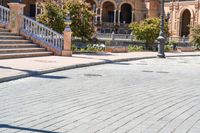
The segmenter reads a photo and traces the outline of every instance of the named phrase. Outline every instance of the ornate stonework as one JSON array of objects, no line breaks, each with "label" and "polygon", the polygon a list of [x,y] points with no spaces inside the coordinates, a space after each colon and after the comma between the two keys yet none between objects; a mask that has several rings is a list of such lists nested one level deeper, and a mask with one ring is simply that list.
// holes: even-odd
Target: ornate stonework
[{"label": "ornate stonework", "polygon": [[[145,0],[83,0],[89,4],[96,15],[94,20],[99,32],[112,32],[114,31],[120,33],[125,33],[129,32],[129,30],[128,25],[132,22],[136,21],[140,21],[148,17],[158,17],[160,14],[160,0],[148,0],[148,2]],[[40,8],[40,3],[44,0],[22,0],[22,3],[26,5],[25,10],[25,15],[30,16],[31,13],[38,14],[42,12],[42,10],[38,10],[39,6]],[[58,0],[56,1],[62,5],[63,5],[62,2],[66,1],[64,0]],[[33,7],[35,7],[35,10],[33,10]]]},{"label": "ornate stonework", "polygon": [[165,4],[165,13],[170,13],[170,17],[169,26],[170,32],[172,36],[189,36],[190,32],[190,26],[194,26],[200,24],[199,17],[200,17],[199,15],[200,9],[199,4],[200,6],[199,0],[181,0],[177,1],[176,0],[166,3]]}]

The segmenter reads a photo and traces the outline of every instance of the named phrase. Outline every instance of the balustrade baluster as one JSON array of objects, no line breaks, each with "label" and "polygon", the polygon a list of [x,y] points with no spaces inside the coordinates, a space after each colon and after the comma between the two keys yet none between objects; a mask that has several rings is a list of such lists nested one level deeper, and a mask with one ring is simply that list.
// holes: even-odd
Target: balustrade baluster
[{"label": "balustrade baluster", "polygon": [[21,29],[22,30],[29,35],[33,37],[35,37],[41,41],[42,41],[48,45],[49,45],[57,49],[62,50],[63,48],[64,40],[63,35],[59,34],[60,33],[54,32],[54,31],[35,21],[22,15],[22,20],[23,18],[22,24],[23,22],[22,26],[23,25]]},{"label": "balustrade baluster", "polygon": [[5,23],[5,10],[3,10],[3,20]]},{"label": "balustrade baluster", "polygon": [[2,20],[3,16],[3,9],[1,7],[1,17],[0,18],[3,23],[3,18]]},{"label": "balustrade baluster", "polygon": [[8,18],[9,14],[9,11],[7,11],[7,16],[6,14],[7,18],[7,23],[9,20],[9,16]]}]

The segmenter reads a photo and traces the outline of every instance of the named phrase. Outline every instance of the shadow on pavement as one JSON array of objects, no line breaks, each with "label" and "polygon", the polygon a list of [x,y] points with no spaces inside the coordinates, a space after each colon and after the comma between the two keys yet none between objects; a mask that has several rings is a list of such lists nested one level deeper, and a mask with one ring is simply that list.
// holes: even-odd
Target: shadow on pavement
[{"label": "shadow on pavement", "polygon": [[9,124],[0,124],[0,130],[1,128],[10,129],[14,129],[18,130],[27,131],[41,133],[58,133],[60,132],[56,132],[44,130],[29,128],[22,127],[7,125]]},{"label": "shadow on pavement", "polygon": [[30,76],[38,78],[42,78],[57,79],[62,79],[69,78],[64,76],[59,76],[45,75],[42,74],[38,71],[34,71],[28,70],[18,69],[10,67],[8,67],[0,66],[0,69],[8,69],[20,71],[25,72],[29,75],[27,76]]}]

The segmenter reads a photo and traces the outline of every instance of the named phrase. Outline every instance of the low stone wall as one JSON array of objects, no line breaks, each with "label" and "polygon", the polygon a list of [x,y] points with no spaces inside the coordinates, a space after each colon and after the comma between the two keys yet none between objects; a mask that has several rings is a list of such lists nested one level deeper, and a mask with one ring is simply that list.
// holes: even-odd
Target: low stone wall
[{"label": "low stone wall", "polygon": [[177,47],[177,51],[180,52],[194,52],[196,50],[192,47]]},{"label": "low stone wall", "polygon": [[132,45],[133,46],[134,45],[141,46],[145,47],[145,43],[144,42],[134,41],[108,41],[110,42],[106,41],[99,41],[98,43],[102,44],[100,43],[102,43],[108,46],[122,46],[129,47],[127,46]]},{"label": "low stone wall", "polygon": [[128,47],[118,46],[109,46],[105,48],[106,53],[107,52],[116,53],[124,53],[128,52]]}]

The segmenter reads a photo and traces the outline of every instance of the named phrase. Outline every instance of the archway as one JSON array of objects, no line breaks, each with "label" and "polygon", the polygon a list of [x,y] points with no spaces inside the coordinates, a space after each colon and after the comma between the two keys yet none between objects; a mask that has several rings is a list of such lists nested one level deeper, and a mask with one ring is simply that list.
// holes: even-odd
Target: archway
[{"label": "archway", "polygon": [[108,1],[108,2],[103,3],[102,19],[103,22],[114,22],[114,13],[115,7],[113,3]]},{"label": "archway", "polygon": [[187,36],[190,34],[190,28],[189,27],[191,19],[191,14],[189,10],[187,9],[183,11],[181,19],[181,25],[180,23],[181,28],[180,26],[180,32],[181,34],[179,35],[184,36],[184,35]]},{"label": "archway", "polygon": [[126,3],[122,5],[121,8],[120,23],[131,23],[132,19],[132,8],[130,4]]}]

